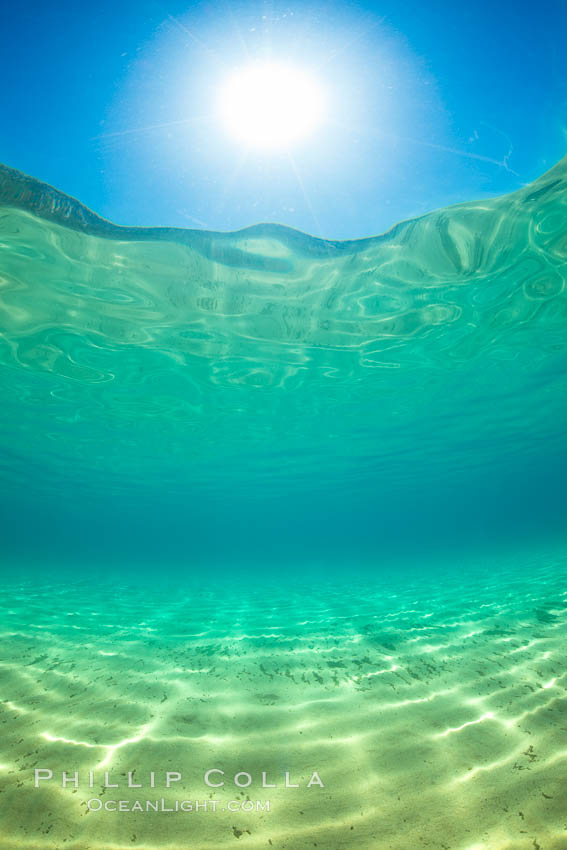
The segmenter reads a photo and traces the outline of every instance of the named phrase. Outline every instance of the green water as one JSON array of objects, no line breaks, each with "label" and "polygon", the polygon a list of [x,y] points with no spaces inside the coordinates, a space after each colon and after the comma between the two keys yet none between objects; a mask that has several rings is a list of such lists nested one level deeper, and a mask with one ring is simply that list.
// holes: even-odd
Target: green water
[{"label": "green water", "polygon": [[[259,225],[233,234],[115,227],[59,193],[7,169],[2,172],[0,239],[4,479],[10,488],[4,506],[10,518],[7,536],[18,558],[22,557],[22,523],[41,526],[42,550],[62,559],[118,553],[121,560],[166,553],[172,558],[264,562],[265,556],[323,561],[357,559],[373,564],[380,553],[398,554],[414,538],[428,549],[442,542],[450,547],[560,533],[564,517],[560,481],[565,466],[566,174],[565,159],[538,181],[510,196],[452,207],[397,226],[384,236],[353,242],[327,242],[275,225]],[[33,560],[37,541],[26,533],[23,543]]]},{"label": "green water", "polygon": [[[0,167],[0,320],[3,574],[2,649],[4,745],[0,775],[10,805],[0,823],[3,847],[28,850],[158,848],[278,847],[513,850],[567,846],[561,774],[565,748],[565,574],[567,159],[538,180],[509,196],[459,205],[398,225],[381,237],[349,242],[324,241],[271,223],[228,233],[114,226],[54,189],[10,169]],[[32,788],[34,767],[62,770],[173,770],[192,765],[184,793],[207,798],[202,770],[218,766],[281,777],[289,767],[302,777],[320,765],[328,784],[323,792],[274,790],[271,814],[234,814],[192,822],[190,839],[180,814],[164,825],[150,816],[86,812],[87,800],[105,789]]]}]

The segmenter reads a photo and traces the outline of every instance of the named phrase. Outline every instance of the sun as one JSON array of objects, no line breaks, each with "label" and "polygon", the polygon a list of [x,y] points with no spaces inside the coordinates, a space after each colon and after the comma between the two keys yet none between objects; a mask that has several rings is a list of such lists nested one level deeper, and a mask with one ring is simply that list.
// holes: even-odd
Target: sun
[{"label": "sun", "polygon": [[229,77],[221,91],[219,101],[219,111],[221,120],[228,132],[238,141],[247,147],[265,151],[288,149],[311,134],[320,123],[324,115],[325,99],[323,90],[316,79],[301,69],[293,66],[271,62],[261,62],[244,67]]}]

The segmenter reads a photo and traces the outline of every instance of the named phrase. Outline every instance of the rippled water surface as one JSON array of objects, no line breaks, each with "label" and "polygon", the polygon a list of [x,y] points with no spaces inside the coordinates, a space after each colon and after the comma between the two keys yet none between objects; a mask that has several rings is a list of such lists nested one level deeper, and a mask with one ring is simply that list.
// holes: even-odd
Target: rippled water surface
[{"label": "rippled water surface", "polygon": [[105,493],[135,486],[141,492],[162,483],[174,498],[194,492],[194,485],[224,489],[228,472],[234,481],[269,491],[371,482],[377,494],[413,485],[440,468],[449,481],[474,467],[515,465],[520,452],[525,464],[543,450],[560,450],[564,430],[567,221],[566,163],[561,163],[536,183],[508,197],[453,207],[398,226],[382,237],[343,243],[325,242],[276,225],[262,225],[232,234],[114,227],[56,193],[5,170],[0,223],[3,391],[7,474],[18,482],[36,469],[36,485],[49,491],[73,485]]}]

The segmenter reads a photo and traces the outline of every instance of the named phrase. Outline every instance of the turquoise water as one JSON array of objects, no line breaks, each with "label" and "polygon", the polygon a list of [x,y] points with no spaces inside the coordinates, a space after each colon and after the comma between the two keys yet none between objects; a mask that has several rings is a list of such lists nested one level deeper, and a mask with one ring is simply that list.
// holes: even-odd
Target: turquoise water
[{"label": "turquoise water", "polygon": [[[165,828],[138,815],[83,814],[92,790],[79,788],[77,809],[68,789],[29,787],[34,766],[88,771],[100,764],[169,770],[178,755],[196,767],[188,787],[204,794],[198,771],[224,760],[230,769],[308,772],[325,765],[329,790],[273,791],[274,812],[198,821],[190,847],[218,848],[237,840],[254,847],[463,848],[563,847],[565,811],[557,801],[564,747],[565,562],[567,159],[534,183],[506,197],[463,204],[397,225],[383,236],[350,242],[324,241],[271,223],[232,233],[116,227],[54,189],[5,167],[0,168],[0,357],[2,365],[2,529],[6,588],[3,621],[6,742],[2,768],[13,814],[2,825],[6,847],[59,848],[187,847],[181,820]],[[30,799],[40,806],[29,830],[22,825]]]},{"label": "turquoise water", "polygon": [[464,548],[561,533],[564,516],[562,478],[565,462],[565,360],[566,164],[564,160],[534,184],[507,197],[457,206],[399,225],[382,237],[343,243],[322,241],[277,225],[260,225],[231,235],[178,230],[117,228],[51,189],[4,168],[1,194],[2,356],[3,369],[5,510],[8,542],[17,561],[52,555],[58,562],[80,558],[131,560],[159,557],[191,567],[199,560],[248,564],[270,561],[365,562],[374,568],[379,557],[398,557],[404,549]]}]

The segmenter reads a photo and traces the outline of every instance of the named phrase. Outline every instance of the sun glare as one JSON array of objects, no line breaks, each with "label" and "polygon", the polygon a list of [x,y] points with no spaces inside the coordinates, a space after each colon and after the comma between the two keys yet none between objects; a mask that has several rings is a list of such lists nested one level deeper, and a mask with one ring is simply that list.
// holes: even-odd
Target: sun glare
[{"label": "sun glare", "polygon": [[222,122],[233,137],[248,147],[264,150],[288,149],[295,143],[307,137],[322,120],[324,112],[324,94],[317,81],[304,71],[288,65],[272,63],[259,63],[241,69],[228,79],[221,93],[220,102],[220,114]]}]

